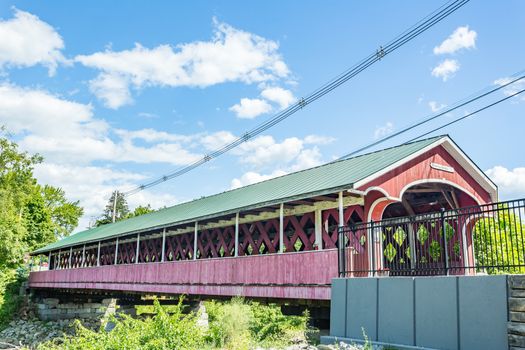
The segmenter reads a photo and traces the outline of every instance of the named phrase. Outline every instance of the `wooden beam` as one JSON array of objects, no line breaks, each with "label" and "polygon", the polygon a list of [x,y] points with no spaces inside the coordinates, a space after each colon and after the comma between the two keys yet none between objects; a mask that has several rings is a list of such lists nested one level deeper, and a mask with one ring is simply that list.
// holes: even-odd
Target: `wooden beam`
[{"label": "wooden beam", "polygon": [[410,216],[416,215],[413,209],[406,199],[407,198],[403,198],[402,200],[402,204],[405,209]]}]

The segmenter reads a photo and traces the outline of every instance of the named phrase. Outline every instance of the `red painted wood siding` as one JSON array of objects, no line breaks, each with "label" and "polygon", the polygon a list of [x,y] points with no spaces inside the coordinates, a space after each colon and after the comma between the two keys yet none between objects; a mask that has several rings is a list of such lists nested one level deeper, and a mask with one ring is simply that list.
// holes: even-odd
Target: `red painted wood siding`
[{"label": "red painted wood siding", "polygon": [[[443,147],[439,146],[430,150],[407,163],[383,175],[360,187],[359,189],[364,191],[370,187],[376,186],[385,190],[390,196],[399,197],[402,189],[409,184],[415,181],[428,179],[447,180],[465,189],[477,198],[482,204],[491,202],[490,194],[474,179],[468,173]],[[435,169],[430,166],[431,162],[447,166],[453,167],[455,171],[451,173]],[[472,205],[476,203],[464,203],[463,205]]]},{"label": "red painted wood siding", "polygon": [[178,261],[174,262],[102,266],[97,267],[31,272],[29,280],[29,288],[80,289],[123,291],[154,293],[205,295],[216,296],[234,296],[239,295],[248,297],[329,300],[331,279],[338,276],[337,249],[285,254],[273,254],[232,258],[208,259],[193,261]]}]

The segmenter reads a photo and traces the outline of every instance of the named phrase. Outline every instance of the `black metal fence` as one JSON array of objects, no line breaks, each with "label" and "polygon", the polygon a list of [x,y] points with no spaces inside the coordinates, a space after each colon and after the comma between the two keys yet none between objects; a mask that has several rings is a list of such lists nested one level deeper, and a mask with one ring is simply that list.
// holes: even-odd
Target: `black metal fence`
[{"label": "black metal fence", "polygon": [[418,215],[388,219],[380,221],[359,223],[339,229],[339,273],[341,277],[398,276],[441,275],[459,275],[511,273],[525,273],[525,199],[515,200]]}]

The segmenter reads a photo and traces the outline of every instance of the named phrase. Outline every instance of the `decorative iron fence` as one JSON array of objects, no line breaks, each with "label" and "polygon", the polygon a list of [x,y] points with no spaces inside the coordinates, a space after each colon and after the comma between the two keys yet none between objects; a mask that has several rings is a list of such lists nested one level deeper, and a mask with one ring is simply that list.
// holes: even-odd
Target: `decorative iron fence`
[{"label": "decorative iron fence", "polygon": [[525,273],[525,199],[515,200],[418,215],[388,219],[375,222],[365,222],[339,228],[338,247],[339,273],[341,277],[398,276],[441,275],[458,275],[512,273]]}]

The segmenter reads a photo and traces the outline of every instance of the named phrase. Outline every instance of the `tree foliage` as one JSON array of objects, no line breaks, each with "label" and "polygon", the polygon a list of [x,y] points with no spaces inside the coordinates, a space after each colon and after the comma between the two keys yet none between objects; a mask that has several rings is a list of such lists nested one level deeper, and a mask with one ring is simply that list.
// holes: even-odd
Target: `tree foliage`
[{"label": "tree foliage", "polygon": [[476,222],[474,229],[474,249],[477,266],[491,274],[506,273],[525,273],[525,242],[522,222],[515,212],[511,211],[506,206],[502,205],[498,209],[497,215],[490,217],[483,218]]},{"label": "tree foliage", "polygon": [[72,202],[67,200],[62,189],[46,185],[42,186],[37,181],[33,173],[34,166],[42,162],[43,158],[38,155],[31,155],[18,149],[17,144],[2,134],[0,138],[0,242],[0,266],[13,267],[18,265],[22,260],[25,253],[43,246],[70,234],[77,225],[83,211],[78,202]]},{"label": "tree foliage", "polygon": [[[132,211],[130,211],[126,200],[124,194],[116,190],[111,196],[100,219],[97,220],[95,224],[96,227],[103,225],[108,224],[113,222],[113,214],[114,208],[116,213],[115,216],[115,222],[134,217],[142,215],[155,211],[149,204],[145,206],[138,206]],[[116,197],[116,206],[115,203],[115,195]]]}]

